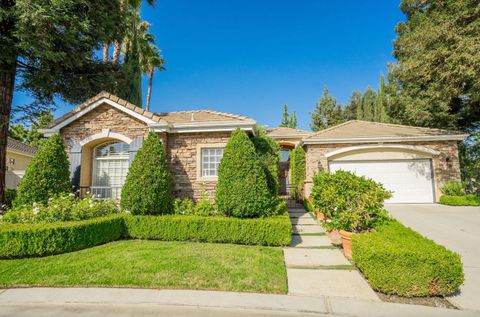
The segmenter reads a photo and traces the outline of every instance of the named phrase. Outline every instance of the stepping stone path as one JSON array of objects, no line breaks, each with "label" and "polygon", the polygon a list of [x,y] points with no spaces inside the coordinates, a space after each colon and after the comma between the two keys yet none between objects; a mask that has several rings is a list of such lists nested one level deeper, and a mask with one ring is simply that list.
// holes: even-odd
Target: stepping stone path
[{"label": "stepping stone path", "polygon": [[288,292],[293,295],[347,297],[379,301],[379,298],[351,263],[347,260],[339,249],[333,246],[323,227],[307,212],[303,209],[295,208],[290,208],[289,213],[293,229],[292,241],[290,247],[284,249],[284,258],[287,269]]}]

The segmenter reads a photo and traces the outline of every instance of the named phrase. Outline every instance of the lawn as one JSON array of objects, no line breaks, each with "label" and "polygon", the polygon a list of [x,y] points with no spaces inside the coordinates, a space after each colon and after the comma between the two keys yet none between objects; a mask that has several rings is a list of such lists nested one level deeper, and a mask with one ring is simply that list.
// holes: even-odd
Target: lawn
[{"label": "lawn", "polygon": [[8,260],[0,260],[0,287],[47,286],[89,286],[155,288],[201,289],[274,293],[287,293],[286,275],[281,248],[219,244],[130,240],[131,241],[119,241],[75,252],[40,258],[32,258]]}]

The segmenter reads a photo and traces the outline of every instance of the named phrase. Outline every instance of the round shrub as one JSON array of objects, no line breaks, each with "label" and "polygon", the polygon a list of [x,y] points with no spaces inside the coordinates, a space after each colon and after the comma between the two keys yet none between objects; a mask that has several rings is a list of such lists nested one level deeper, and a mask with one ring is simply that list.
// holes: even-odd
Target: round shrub
[{"label": "round shrub", "polygon": [[165,152],[162,144],[156,133],[150,132],[135,157],[130,168],[123,187],[121,197],[121,207],[136,215],[163,214],[171,212],[173,199],[172,194],[172,181]]},{"label": "round shrub", "polygon": [[241,218],[249,218],[270,215],[273,211],[275,203],[270,192],[263,166],[256,154],[254,146],[244,131],[237,129],[232,134],[225,148],[223,157],[219,166],[218,177],[218,181],[216,193],[216,201],[219,211],[225,215]]},{"label": "round shrub", "polygon": [[279,191],[279,180],[278,176],[279,160],[279,147],[277,143],[272,139],[266,136],[263,131],[260,131],[258,136],[255,136],[252,140],[257,154],[263,166],[264,170],[266,176],[269,189],[272,196],[277,196]]},{"label": "round shrub", "polygon": [[72,192],[72,185],[70,180],[69,161],[68,161],[62,137],[58,134],[55,134],[43,143],[27,168],[25,174],[17,188],[17,196],[14,201],[14,206],[26,204],[31,204],[35,202],[40,203],[46,203],[50,197],[65,193]]}]

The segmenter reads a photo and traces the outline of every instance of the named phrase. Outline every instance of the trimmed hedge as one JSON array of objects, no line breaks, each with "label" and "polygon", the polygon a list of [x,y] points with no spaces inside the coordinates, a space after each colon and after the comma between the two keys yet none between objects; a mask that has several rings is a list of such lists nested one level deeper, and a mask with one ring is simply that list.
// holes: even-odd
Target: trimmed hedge
[{"label": "trimmed hedge", "polygon": [[291,240],[291,224],[288,216],[280,216],[267,218],[249,219],[241,219],[217,216],[204,217],[198,216],[188,216],[167,215],[163,216],[129,216],[125,218],[126,228],[129,236],[133,238],[172,241],[192,241],[216,243],[228,243],[252,245],[283,246],[289,245]]},{"label": "trimmed hedge", "polygon": [[452,196],[450,195],[442,195],[439,200],[440,204],[455,206],[480,206],[480,198],[476,195],[471,194],[471,195]]},{"label": "trimmed hedge", "polygon": [[122,214],[112,216],[81,221],[73,222],[65,222],[50,224],[4,224],[0,225],[0,258],[8,258],[33,257],[64,253],[91,247],[120,239],[124,234],[124,223]]},{"label": "trimmed hedge", "polygon": [[353,235],[352,240],[352,247],[353,259],[356,265],[363,273],[373,288],[383,293],[410,297],[419,296],[427,296],[446,295],[455,292],[464,282],[463,268],[460,255],[449,250],[422,236],[418,233],[396,221],[392,221],[379,227],[376,231]]}]

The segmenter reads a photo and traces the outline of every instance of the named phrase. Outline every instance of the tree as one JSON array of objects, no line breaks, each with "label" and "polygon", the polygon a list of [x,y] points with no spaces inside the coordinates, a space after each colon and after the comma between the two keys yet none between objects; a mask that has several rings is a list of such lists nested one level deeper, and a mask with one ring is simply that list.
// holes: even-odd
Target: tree
[{"label": "tree", "polygon": [[289,127],[295,129],[297,128],[297,123],[296,112],[293,112],[291,116],[290,117]]},{"label": "tree", "polygon": [[281,122],[279,126],[282,127],[289,127],[290,123],[290,121],[288,109],[288,105],[286,104],[285,103],[283,110],[283,112]]},{"label": "tree", "polygon": [[110,89],[115,80],[112,80],[118,73],[116,68],[109,64],[105,64],[95,56],[95,51],[101,47],[101,43],[108,42],[121,35],[122,29],[114,26],[120,25],[123,19],[118,0],[95,1],[91,0],[70,0],[46,1],[7,0],[0,3],[0,77],[0,205],[4,203],[6,145],[11,113],[12,101],[15,89],[27,91],[37,100],[26,108],[36,107],[40,104],[52,104],[54,97],[74,103],[84,100],[103,89]]},{"label": "tree", "polygon": [[399,96],[403,114],[400,119],[405,124],[443,128],[454,128],[464,130],[472,130],[480,125],[480,24],[478,0],[447,0],[443,1],[423,0],[403,0],[400,7],[407,17],[406,21],[398,24],[396,28],[397,37],[394,43],[394,55],[399,62],[394,68],[394,74],[402,88]]},{"label": "tree", "polygon": [[380,78],[380,82],[377,93],[377,97],[375,101],[374,121],[379,122],[386,122],[388,121],[387,112],[387,94],[385,80],[383,73]]},{"label": "tree", "polygon": [[53,122],[54,118],[51,111],[47,110],[40,113],[37,117],[30,118],[29,127],[31,128],[27,129],[21,124],[16,124],[11,126],[9,132],[9,136],[24,143],[35,147],[39,147],[44,140],[43,134],[39,133],[38,130],[46,127]]},{"label": "tree", "polygon": [[467,192],[471,193],[480,194],[480,131],[478,131],[473,133],[468,139],[463,142],[459,144],[459,153],[460,163],[462,175],[462,180],[465,185]]},{"label": "tree", "polygon": [[362,117],[361,108],[361,102],[362,96],[361,92],[357,91],[354,91],[350,97],[349,103],[346,107],[344,112],[345,120],[354,120],[359,119]]},{"label": "tree", "polygon": [[164,148],[158,136],[155,132],[150,132],[137,153],[129,169],[122,191],[120,204],[122,208],[128,210],[130,213],[138,215],[163,214],[171,212],[173,202],[172,189],[172,181]]},{"label": "tree", "polygon": [[259,129],[256,136],[251,139],[254,145],[257,154],[263,167],[267,180],[268,187],[273,198],[278,195],[279,187],[279,182],[278,173],[280,153],[279,154],[280,149],[279,145],[272,139],[267,136],[264,129]]},{"label": "tree", "polygon": [[216,192],[216,203],[220,212],[227,216],[231,216],[241,218],[251,218],[269,215],[274,212],[275,201],[272,197],[267,181],[263,166],[257,155],[253,144],[244,131],[238,129],[233,131],[229,140],[224,150],[224,154],[219,166],[218,175],[218,180]]},{"label": "tree", "polygon": [[363,120],[370,121],[374,121],[374,112],[376,96],[374,91],[372,90],[370,86],[368,86],[368,87],[364,94],[363,93],[362,102],[362,112],[363,114],[361,119]]},{"label": "tree", "polygon": [[63,139],[59,134],[55,134],[44,142],[29,164],[21,181],[17,189],[17,196],[14,202],[14,206],[36,203],[46,203],[50,197],[64,193],[72,192],[72,186],[70,179],[69,162],[66,153]]},{"label": "tree", "polygon": [[336,104],[336,99],[332,97],[329,93],[328,89],[325,85],[323,92],[323,95],[317,104],[315,110],[311,114],[312,119],[311,124],[311,128],[313,131],[317,131],[325,129],[331,127],[340,123],[344,122],[343,110],[341,106]]},{"label": "tree", "polygon": [[291,184],[293,189],[292,193],[292,197],[298,200],[302,198],[303,189],[304,185],[306,169],[306,157],[304,149],[301,147],[297,147],[292,150],[290,155],[291,173]]}]

